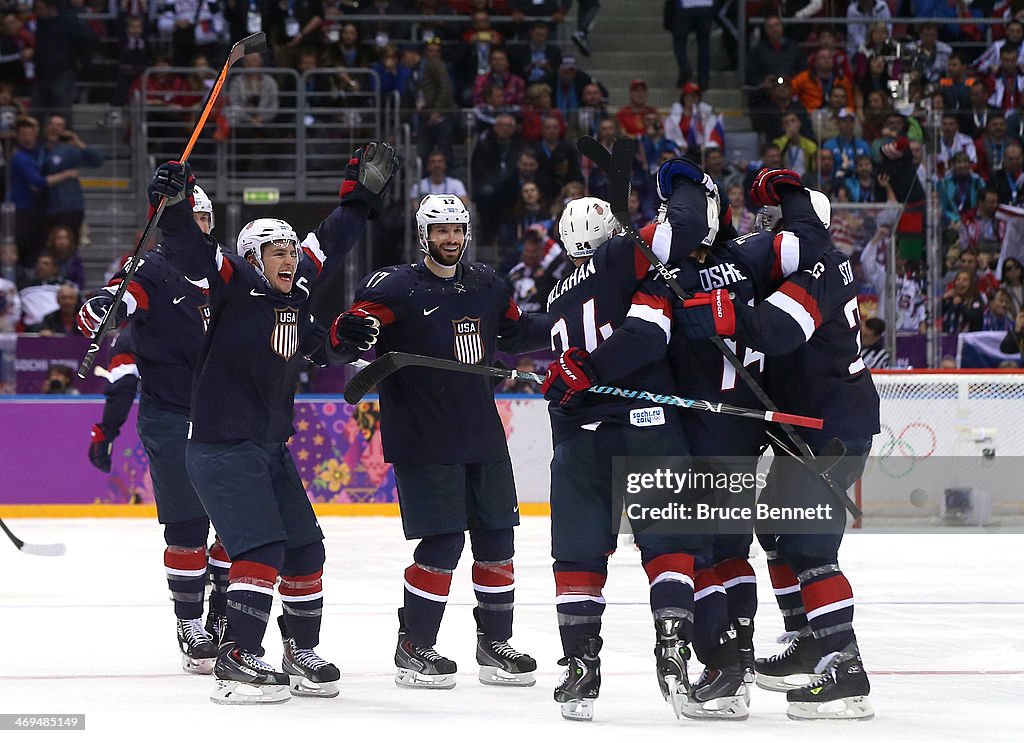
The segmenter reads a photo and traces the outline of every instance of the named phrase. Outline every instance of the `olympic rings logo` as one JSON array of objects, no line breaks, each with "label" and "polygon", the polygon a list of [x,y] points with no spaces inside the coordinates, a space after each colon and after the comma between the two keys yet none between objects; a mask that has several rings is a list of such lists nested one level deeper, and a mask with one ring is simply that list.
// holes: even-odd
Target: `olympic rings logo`
[{"label": "olympic rings logo", "polygon": [[879,435],[886,439],[878,449],[878,454],[871,458],[876,460],[880,471],[887,476],[896,479],[905,477],[911,473],[919,462],[933,455],[937,447],[937,439],[934,430],[923,422],[911,422],[904,426],[898,435],[894,434],[894,429],[883,423]]}]

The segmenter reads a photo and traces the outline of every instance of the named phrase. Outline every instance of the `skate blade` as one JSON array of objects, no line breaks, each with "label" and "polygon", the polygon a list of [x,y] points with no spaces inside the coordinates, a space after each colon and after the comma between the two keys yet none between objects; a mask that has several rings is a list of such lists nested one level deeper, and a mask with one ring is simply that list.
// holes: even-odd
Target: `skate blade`
[{"label": "skate blade", "polygon": [[589,699],[581,699],[579,700],[572,700],[561,703],[561,714],[564,719],[571,721],[577,721],[588,722],[593,720],[593,701]]},{"label": "skate blade", "polygon": [[793,674],[783,677],[771,676],[767,676],[761,673],[756,673],[755,683],[758,687],[769,691],[784,692],[806,686],[811,683],[817,676],[809,673],[805,674]]},{"label": "skate blade", "polygon": [[534,672],[527,672],[516,674],[495,667],[485,666],[480,666],[478,677],[482,684],[491,686],[524,687],[533,687],[536,683]]},{"label": "skate blade", "polygon": [[396,673],[395,680],[396,685],[403,688],[432,689],[441,689],[445,690],[454,688],[456,684],[455,674],[445,674],[431,675],[421,674],[411,669],[398,668]]},{"label": "skate blade", "polygon": [[292,694],[286,685],[256,685],[233,681],[218,680],[215,691],[211,694],[210,699],[214,704],[229,705],[279,704],[289,701]]},{"label": "skate blade", "polygon": [[810,702],[791,702],[787,711],[789,719],[801,721],[825,719],[834,720],[871,720],[874,716],[874,710],[867,696],[854,696],[822,703]]},{"label": "skate blade", "polygon": [[216,662],[216,657],[206,658],[194,658],[182,653],[181,658],[182,669],[186,672],[198,675],[212,675]]},{"label": "skate blade", "polygon": [[659,679],[661,682],[661,689],[663,697],[672,707],[677,719],[681,716],[682,710],[687,698],[685,687],[680,684],[678,677],[671,675]]},{"label": "skate blade", "polygon": [[749,709],[747,700],[743,694],[734,696],[722,697],[702,702],[688,699],[684,705],[682,714],[688,719],[701,720],[718,720],[741,721],[749,719]]},{"label": "skate blade", "polygon": [[340,692],[339,682],[326,682],[318,683],[310,680],[300,675],[290,675],[290,691],[292,695],[303,697],[312,697],[333,698],[338,696]]}]

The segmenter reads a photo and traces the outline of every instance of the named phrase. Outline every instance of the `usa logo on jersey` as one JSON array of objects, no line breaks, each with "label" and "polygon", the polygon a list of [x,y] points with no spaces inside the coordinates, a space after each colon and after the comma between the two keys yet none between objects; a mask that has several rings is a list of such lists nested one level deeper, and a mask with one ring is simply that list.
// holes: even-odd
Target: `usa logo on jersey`
[{"label": "usa logo on jersey", "polygon": [[208,331],[211,317],[211,308],[207,303],[198,308],[199,313],[203,324],[204,333]]},{"label": "usa logo on jersey", "polygon": [[484,348],[481,333],[481,318],[464,317],[460,319],[452,321],[454,336],[454,354],[456,359],[464,363],[475,364],[483,360],[484,356]]},{"label": "usa logo on jersey", "polygon": [[273,351],[287,361],[298,351],[299,342],[298,311],[292,308],[275,308],[276,317],[271,339],[271,344]]}]

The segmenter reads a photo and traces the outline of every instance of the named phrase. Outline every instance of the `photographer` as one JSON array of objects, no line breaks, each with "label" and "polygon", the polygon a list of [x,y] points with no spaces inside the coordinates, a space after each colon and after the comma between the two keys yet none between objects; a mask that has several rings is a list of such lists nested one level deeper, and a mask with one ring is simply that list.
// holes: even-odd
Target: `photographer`
[{"label": "photographer", "polygon": [[47,377],[42,386],[41,393],[49,394],[80,395],[79,391],[73,387],[74,372],[69,366],[62,364],[52,364],[48,370]]}]

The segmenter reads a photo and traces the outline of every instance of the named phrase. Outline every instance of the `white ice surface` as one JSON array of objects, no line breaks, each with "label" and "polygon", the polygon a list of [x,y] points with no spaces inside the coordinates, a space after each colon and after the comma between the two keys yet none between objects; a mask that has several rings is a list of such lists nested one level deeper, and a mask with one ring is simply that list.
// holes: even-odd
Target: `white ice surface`
[{"label": "white ice surface", "polygon": [[[437,648],[460,663],[458,686],[452,691],[401,690],[394,686],[392,661],[403,572],[412,555],[396,518],[322,518],[327,541],[326,603],[321,654],[343,668],[342,694],[334,700],[300,699],[265,708],[215,706],[207,700],[213,681],[181,673],[163,570],[161,527],[149,520],[9,520],[13,531],[28,542],[66,542],[69,552],[62,558],[31,557],[0,543],[0,640],[0,713],[87,714],[87,732],[35,732],[31,735],[61,740],[216,741],[377,741],[559,741],[673,741],[691,734],[724,741],[1024,741],[1024,581],[1019,565],[1024,543],[1022,535],[850,535],[840,557],[857,597],[856,626],[865,663],[872,676],[873,722],[794,722],[786,719],[784,696],[753,688],[750,720],[744,723],[677,721],[659,694],[654,676],[646,579],[634,549],[620,550],[611,560],[604,620],[603,685],[592,724],[563,722],[550,695],[560,671],[546,518],[526,518],[517,533],[515,646],[539,659],[538,684],[532,689],[492,689],[476,681],[469,547],[457,572]],[[760,582],[756,640],[759,655],[771,654],[781,625],[762,556],[754,561]],[[269,660],[279,664],[278,631],[272,625],[265,641]],[[4,732],[0,741],[26,736]]]}]

